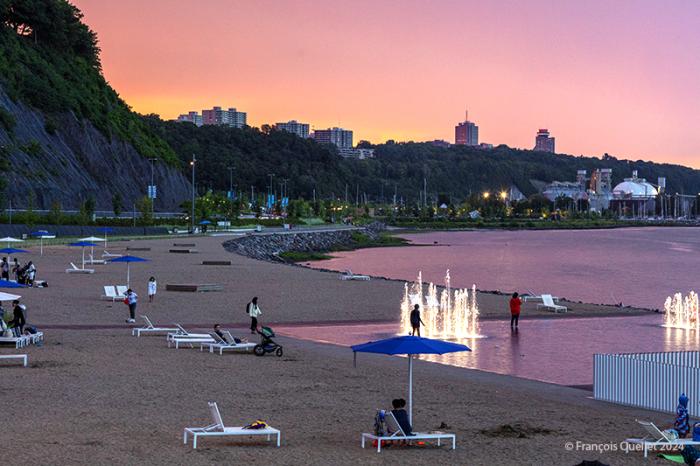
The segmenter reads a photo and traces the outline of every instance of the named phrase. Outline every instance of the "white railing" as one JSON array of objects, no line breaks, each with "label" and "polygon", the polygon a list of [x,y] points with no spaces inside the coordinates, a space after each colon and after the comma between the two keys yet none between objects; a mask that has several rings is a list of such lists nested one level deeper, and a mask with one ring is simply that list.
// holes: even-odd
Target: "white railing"
[{"label": "white railing", "polygon": [[594,398],[600,400],[648,409],[674,413],[677,406],[679,395],[684,392],[691,399],[688,407],[690,416],[700,416],[700,352],[696,351],[614,354],[594,354]]}]

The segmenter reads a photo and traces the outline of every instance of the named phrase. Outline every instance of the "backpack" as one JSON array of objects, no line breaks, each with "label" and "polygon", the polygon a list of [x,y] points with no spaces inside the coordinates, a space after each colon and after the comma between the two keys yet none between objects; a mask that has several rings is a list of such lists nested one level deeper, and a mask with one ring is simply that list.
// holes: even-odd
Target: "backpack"
[{"label": "backpack", "polygon": [[246,306],[245,311],[246,314],[249,315],[249,311],[251,303],[250,301]]},{"label": "backpack", "polygon": [[378,410],[375,416],[374,425],[374,434],[377,436],[384,436],[385,430],[384,420],[385,416],[385,412],[382,410]]}]

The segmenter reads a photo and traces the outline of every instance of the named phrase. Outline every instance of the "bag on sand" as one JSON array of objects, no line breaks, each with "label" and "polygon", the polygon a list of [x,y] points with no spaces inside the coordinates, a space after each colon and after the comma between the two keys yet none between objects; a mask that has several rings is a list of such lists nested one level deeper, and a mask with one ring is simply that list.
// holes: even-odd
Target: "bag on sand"
[{"label": "bag on sand", "polygon": [[250,302],[246,305],[245,312],[248,316],[249,315],[249,311],[251,304]]}]

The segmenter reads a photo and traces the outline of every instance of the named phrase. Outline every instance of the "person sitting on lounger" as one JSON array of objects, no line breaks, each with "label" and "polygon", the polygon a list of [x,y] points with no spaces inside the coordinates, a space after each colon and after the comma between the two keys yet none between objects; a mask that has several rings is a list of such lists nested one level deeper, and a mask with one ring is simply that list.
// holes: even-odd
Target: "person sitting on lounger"
[{"label": "person sitting on lounger", "polygon": [[403,399],[394,399],[392,402],[392,413],[404,433],[408,436],[414,435],[412,432],[412,427],[409,421],[407,412],[405,411],[406,401]]},{"label": "person sitting on lounger", "polygon": [[[215,324],[214,328],[214,332],[226,343],[230,343],[223,332],[222,333],[220,324]],[[242,339],[235,337],[233,337],[234,342],[232,343],[238,344],[243,342],[247,342],[247,340],[246,339]]]},{"label": "person sitting on lounger", "polygon": [[684,438],[687,436],[690,429],[689,422],[689,416],[687,407],[688,403],[688,398],[683,392],[679,398],[677,407],[676,412],[676,419],[674,423],[674,428],[678,433],[678,438]]}]

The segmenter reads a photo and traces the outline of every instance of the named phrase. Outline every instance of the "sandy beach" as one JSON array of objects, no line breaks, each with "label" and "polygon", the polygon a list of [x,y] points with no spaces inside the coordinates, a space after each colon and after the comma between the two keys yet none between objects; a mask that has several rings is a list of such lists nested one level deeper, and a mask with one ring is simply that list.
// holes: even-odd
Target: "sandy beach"
[{"label": "sandy beach", "polygon": [[[99,300],[103,285],[125,285],[126,264],[95,265],[95,275],[65,274],[69,261],[79,263],[80,249],[58,246],[21,258],[34,260],[49,288],[20,290],[28,309],[28,320],[47,334],[44,347],[29,347],[30,368],[3,366],[0,385],[5,393],[6,418],[3,443],[9,464],[289,464],[460,464],[465,465],[522,464],[572,465],[586,459],[617,465],[643,464],[642,454],[619,452],[619,441],[642,434],[634,418],[650,419],[666,427],[671,416],[592,401],[589,391],[421,361],[415,363],[415,426],[417,430],[448,430],[457,434],[457,450],[429,447],[390,447],[381,453],[360,447],[360,433],[371,431],[375,409],[388,407],[392,398],[406,396],[406,358],[361,355],[355,368],[349,348],[282,337],[277,339],[285,348],[284,358],[238,354],[214,355],[194,349],[169,349],[163,336],[131,337],[125,304]],[[404,284],[396,281],[345,282],[337,274],[257,261],[226,252],[221,245],[226,237],[197,237],[197,254],[169,254],[173,239],[109,243],[110,251],[124,253],[127,246],[152,249],[132,252],[151,261],[131,265],[132,286],[142,298],[136,316],[145,314],[158,324],[178,322],[189,328],[210,329],[216,322],[233,329],[234,335],[245,336],[248,319],[243,309],[251,296],[259,296],[265,325],[349,321],[398,321],[398,307]],[[242,425],[259,418],[282,430],[282,449],[250,440],[205,439],[197,450],[182,444],[182,427],[209,425],[206,401],[218,401],[226,425]],[[479,294],[480,311],[487,318],[507,318],[505,296]],[[167,283],[221,283],[222,292],[190,293],[164,291]],[[615,314],[622,310],[613,307],[572,304],[572,316]],[[613,445],[618,451],[600,453],[566,448],[567,442]],[[152,275],[158,279],[159,292],[153,305],[146,302],[146,280]],[[553,316],[527,305],[523,319]],[[202,260],[231,260],[232,266],[203,266]],[[646,463],[661,464],[661,460],[650,458]],[[1,354],[19,352],[4,347]]]}]

